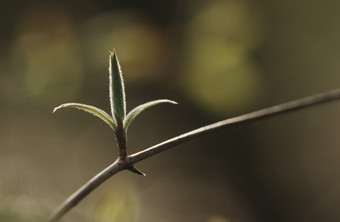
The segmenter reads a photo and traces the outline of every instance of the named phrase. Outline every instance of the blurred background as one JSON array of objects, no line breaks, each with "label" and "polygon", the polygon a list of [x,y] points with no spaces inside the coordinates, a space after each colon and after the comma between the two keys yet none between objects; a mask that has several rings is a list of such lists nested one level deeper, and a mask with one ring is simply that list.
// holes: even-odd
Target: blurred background
[{"label": "blurred background", "polygon": [[[52,115],[53,107],[66,102],[79,102],[93,105],[109,111],[108,90],[108,50],[115,48],[119,56],[125,79],[128,110],[142,103],[155,99],[167,98],[179,102],[177,106],[164,104],[149,110],[141,115],[129,129],[128,153],[135,152],[182,133],[210,123],[266,107],[339,87],[340,55],[340,1],[297,0],[259,1],[235,0],[191,0],[139,1],[135,0],[31,1],[14,0],[2,2],[0,12],[0,221],[44,221],[53,209],[83,184],[117,158],[117,149],[112,131],[105,123],[86,113],[72,109],[66,109]],[[200,222],[284,222],[340,221],[340,136],[339,101],[229,129],[180,146],[139,163],[137,167],[148,174],[145,178],[125,171],[117,174],[91,194],[65,217],[62,221],[109,222],[172,222],[177,221]]]}]

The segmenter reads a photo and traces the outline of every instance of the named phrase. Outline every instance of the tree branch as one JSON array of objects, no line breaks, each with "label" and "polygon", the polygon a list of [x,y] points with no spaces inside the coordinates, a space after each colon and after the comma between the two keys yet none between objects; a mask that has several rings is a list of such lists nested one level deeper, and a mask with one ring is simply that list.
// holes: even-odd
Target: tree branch
[{"label": "tree branch", "polygon": [[49,220],[49,222],[56,222],[65,214],[80,202],[84,198],[101,184],[109,178],[120,171],[131,168],[132,165],[136,163],[175,146],[201,137],[208,134],[228,128],[233,126],[242,124],[272,116],[304,108],[315,105],[340,99],[340,89],[338,89],[307,97],[256,111],[236,117],[217,122],[194,130],[183,134],[136,153],[128,156],[123,159],[118,159],[113,163],[94,177],[80,188],[68,198],[54,211]]}]

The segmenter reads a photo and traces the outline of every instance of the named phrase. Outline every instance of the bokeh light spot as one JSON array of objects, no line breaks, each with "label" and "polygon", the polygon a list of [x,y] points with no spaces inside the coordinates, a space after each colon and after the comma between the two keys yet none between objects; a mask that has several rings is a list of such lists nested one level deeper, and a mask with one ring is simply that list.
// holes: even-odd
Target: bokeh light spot
[{"label": "bokeh light spot", "polygon": [[104,57],[106,58],[108,49],[115,48],[118,54],[121,65],[124,67],[124,76],[126,80],[136,80],[147,79],[162,74],[162,69],[167,61],[167,48],[166,39],[159,30],[147,23],[143,17],[135,13],[126,13],[115,13],[102,15],[92,19],[85,23],[83,27],[83,37],[87,47],[87,52],[88,58],[93,70],[97,70],[107,66],[107,61]]},{"label": "bokeh light spot", "polygon": [[67,13],[57,8],[35,7],[28,10],[18,23],[18,35],[13,47],[12,54],[12,61],[15,71],[22,74],[25,89],[24,94],[29,97],[37,101],[48,104],[52,101],[61,101],[74,98],[78,94],[82,80],[82,62],[78,46],[78,41],[72,20],[69,18]]},{"label": "bokeh light spot", "polygon": [[185,66],[185,75],[183,75],[183,86],[191,98],[201,106],[207,110],[224,115],[227,112],[234,112],[247,106],[255,102],[261,93],[261,86],[262,82],[260,69],[251,58],[252,51],[259,42],[259,35],[255,27],[249,28],[256,25],[256,17],[252,18],[248,14],[253,14],[250,10],[244,3],[236,1],[212,1],[195,16],[192,19],[188,33],[189,42],[187,56]]},{"label": "bokeh light spot", "polygon": [[94,209],[93,213],[93,217],[95,222],[112,222],[116,221],[123,222],[134,222],[138,217],[139,207],[136,195],[133,189],[129,186],[121,186],[117,185],[114,189],[107,190],[98,201]]}]

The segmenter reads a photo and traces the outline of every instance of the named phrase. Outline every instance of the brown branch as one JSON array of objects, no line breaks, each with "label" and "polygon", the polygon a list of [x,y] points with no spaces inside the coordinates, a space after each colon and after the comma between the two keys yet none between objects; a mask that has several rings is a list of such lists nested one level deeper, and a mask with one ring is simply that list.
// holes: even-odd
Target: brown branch
[{"label": "brown branch", "polygon": [[131,166],[136,163],[175,146],[201,137],[208,134],[228,128],[233,126],[242,124],[272,116],[304,108],[315,105],[340,99],[340,89],[338,89],[307,97],[282,104],[263,109],[236,117],[217,122],[194,130],[183,134],[146,149],[137,153],[130,155],[125,158],[118,159],[113,163],[94,177],[63,202],[53,213],[48,222],[56,222],[64,215],[75,206],[84,198],[101,184],[109,178],[120,171],[127,169],[131,169]]}]

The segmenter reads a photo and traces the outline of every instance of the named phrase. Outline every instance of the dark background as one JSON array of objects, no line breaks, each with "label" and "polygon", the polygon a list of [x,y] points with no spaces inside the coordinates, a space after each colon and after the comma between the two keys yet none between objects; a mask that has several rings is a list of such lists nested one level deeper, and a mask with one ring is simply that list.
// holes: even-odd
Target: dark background
[{"label": "dark background", "polygon": [[[174,1],[26,1],[14,0],[1,3],[0,16],[0,221],[43,221],[54,208],[85,182],[117,158],[117,151],[113,133],[104,123],[86,113],[70,109],[51,114],[54,107],[66,102],[79,102],[93,105],[109,111],[108,90],[108,51],[114,47],[119,56],[125,79],[128,109],[153,99],[167,98],[179,102],[177,106],[165,104],[146,111],[129,128],[128,153],[135,152],[192,129],[220,120],[272,105],[339,87],[340,53],[340,1],[301,0],[255,1],[224,0]],[[181,221],[204,222],[289,222],[340,221],[340,168],[339,103],[332,103],[232,128],[180,146],[137,164],[138,168],[147,173],[147,178],[124,172],[117,174],[91,194],[65,217],[63,221],[124,222]]]}]

